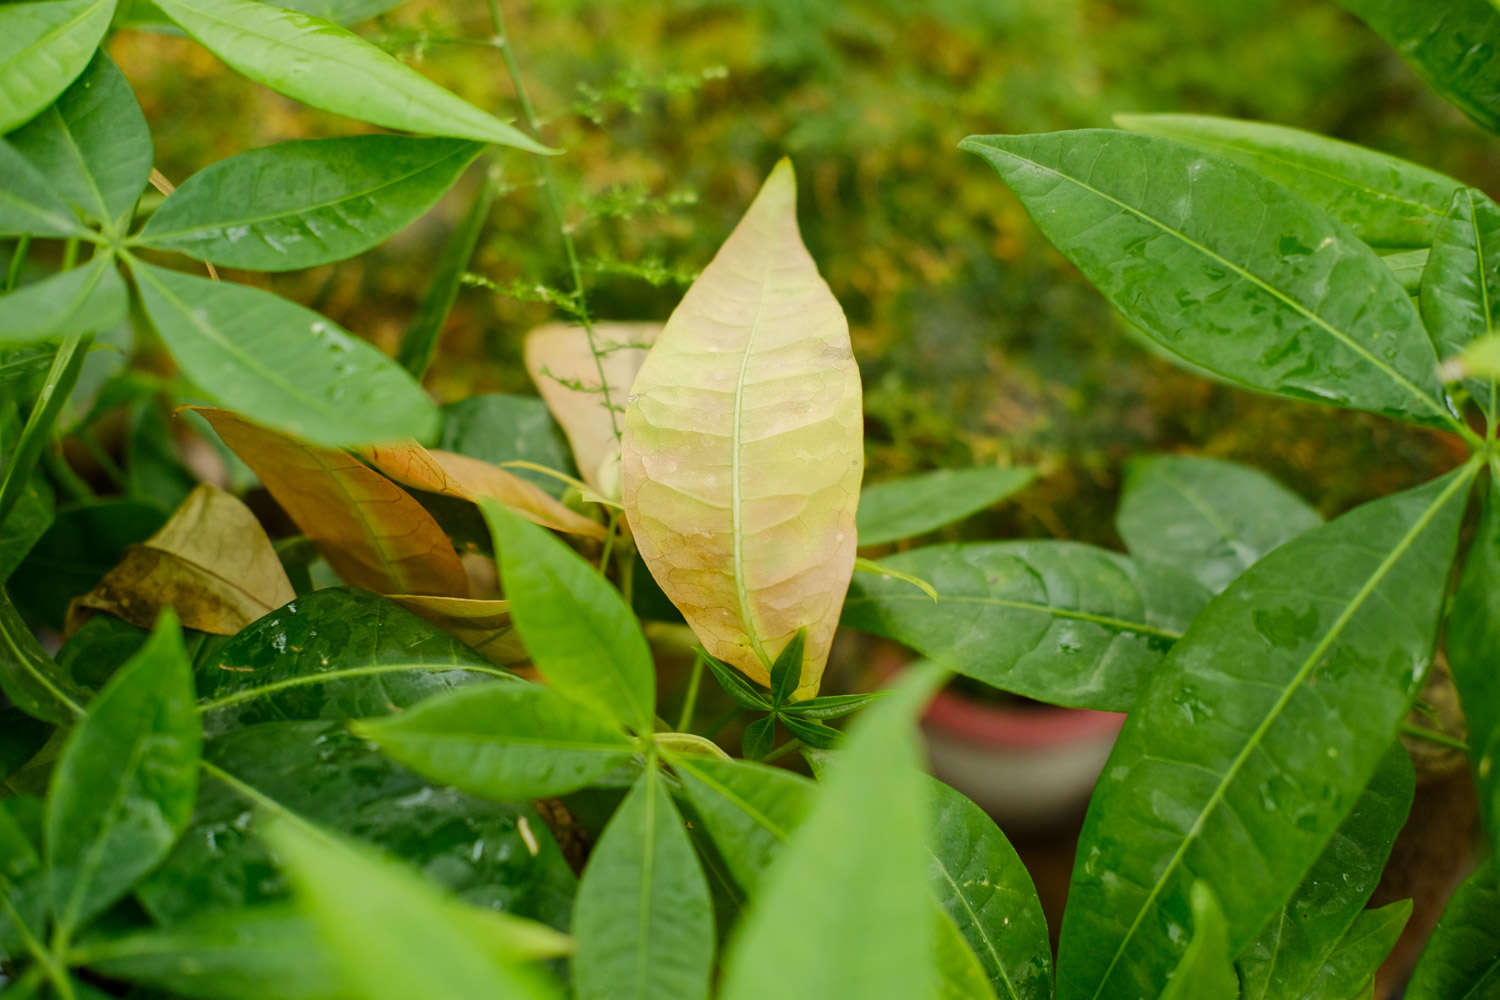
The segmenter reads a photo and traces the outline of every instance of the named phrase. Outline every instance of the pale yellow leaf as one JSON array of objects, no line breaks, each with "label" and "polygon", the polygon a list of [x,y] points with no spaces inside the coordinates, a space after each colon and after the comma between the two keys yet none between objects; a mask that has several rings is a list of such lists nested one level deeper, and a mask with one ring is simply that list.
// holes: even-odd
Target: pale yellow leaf
[{"label": "pale yellow leaf", "polygon": [[816,693],[853,568],[856,543],[855,517],[863,464],[860,382],[845,318],[799,237],[796,220],[796,187],[791,165],[779,163],[738,226],[674,311],[636,378],[624,420],[622,500],[641,555],[667,596],[675,603],[708,651],[763,684],[769,681],[768,665],[800,628],[808,629],[798,696]]},{"label": "pale yellow leaf", "polygon": [[388,594],[389,599],[437,626],[497,664],[503,666],[511,666],[527,662],[529,657],[512,625],[507,600],[460,598],[405,594]]},{"label": "pale yellow leaf", "polygon": [[631,387],[647,353],[662,329],[661,323],[600,323],[593,325],[593,347],[584,328],[552,323],[529,332],[525,341],[525,364],[532,379],[568,439],[576,464],[586,482],[610,500],[618,496],[619,436],[616,431]]},{"label": "pale yellow leaf", "polygon": [[68,612],[68,632],[76,628],[91,610],[107,612],[143,628],[153,628],[160,611],[172,606],[184,627],[227,636],[294,599],[295,593],[268,537],[251,511],[235,497],[207,483],[194,489],[165,525],[143,544],[129,546],[121,563],[109,572],[90,592],[76,599]]},{"label": "pale yellow leaf", "polygon": [[252,470],[297,526],[316,545],[340,577],[351,585],[383,593],[409,593],[465,597],[469,593],[466,572],[446,533],[413,497],[347,452],[308,444],[252,424],[227,409],[197,408],[224,441]]}]

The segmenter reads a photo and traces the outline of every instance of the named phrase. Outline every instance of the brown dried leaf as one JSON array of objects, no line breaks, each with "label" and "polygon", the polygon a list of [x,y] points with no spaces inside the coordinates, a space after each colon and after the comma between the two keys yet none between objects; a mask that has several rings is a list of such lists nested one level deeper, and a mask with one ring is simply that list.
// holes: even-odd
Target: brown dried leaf
[{"label": "brown dried leaf", "polygon": [[527,662],[529,658],[511,622],[508,601],[404,594],[385,595],[391,600],[442,629],[498,665],[511,666]]}]

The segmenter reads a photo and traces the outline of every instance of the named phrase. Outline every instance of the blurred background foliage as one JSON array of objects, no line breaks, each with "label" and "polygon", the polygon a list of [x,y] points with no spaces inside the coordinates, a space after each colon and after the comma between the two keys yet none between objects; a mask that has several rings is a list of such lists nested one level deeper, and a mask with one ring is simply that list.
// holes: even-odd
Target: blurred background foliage
[{"label": "blurred background foliage", "polygon": [[[1279,477],[1330,514],[1448,468],[1458,453],[1444,437],[1368,416],[1249,395],[1180,371],[1132,339],[1099,296],[1054,252],[983,163],[956,151],[963,135],[1107,126],[1117,110],[1180,111],[1265,119],[1371,145],[1496,191],[1494,145],[1417,81],[1384,43],[1328,0],[668,0],[503,0],[510,35],[550,143],[568,150],[554,165],[585,267],[592,313],[602,319],[665,319],[693,274],[706,264],[778,156],[792,155],[800,177],[804,237],[848,315],[865,383],[870,476],[880,479],[932,467],[1001,462],[1041,464],[1046,476],[1015,503],[968,524],[966,534],[1062,536],[1109,544],[1120,466],[1132,453],[1182,449],[1251,462]],[[485,391],[531,392],[519,359],[523,332],[556,316],[541,288],[568,289],[565,261],[530,159],[502,150],[497,159],[505,184],[471,268],[491,284],[461,293],[426,385],[444,402]],[[176,183],[208,163],[246,149],[296,137],[349,134],[360,125],[306,108],[230,73],[196,44],[166,35],[126,30],[111,50],[137,89],[155,134],[159,168]],[[276,288],[392,351],[425,289],[431,264],[478,186],[476,173],[424,221],[364,258],[303,273],[231,277]],[[468,99],[510,118],[519,114],[483,1],[410,0],[356,28]]]}]

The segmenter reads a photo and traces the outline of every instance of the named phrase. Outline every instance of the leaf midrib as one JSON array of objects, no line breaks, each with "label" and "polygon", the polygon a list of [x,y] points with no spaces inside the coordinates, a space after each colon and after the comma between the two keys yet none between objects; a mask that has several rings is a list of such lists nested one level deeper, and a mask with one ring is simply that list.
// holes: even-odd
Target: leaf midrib
[{"label": "leaf midrib", "polygon": [[762,254],[762,264],[756,308],[747,332],[735,386],[731,429],[730,454],[732,570],[741,619],[748,640],[759,661],[769,671],[772,661],[765,647],[751,606],[744,566],[742,455],[743,445],[744,395],[750,359],[767,299],[770,263],[768,255]]}]

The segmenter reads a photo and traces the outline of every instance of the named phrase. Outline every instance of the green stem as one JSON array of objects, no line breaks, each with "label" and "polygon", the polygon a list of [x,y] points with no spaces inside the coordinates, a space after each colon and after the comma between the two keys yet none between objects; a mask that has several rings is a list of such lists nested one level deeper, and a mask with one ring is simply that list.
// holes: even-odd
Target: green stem
[{"label": "green stem", "polygon": [[56,485],[69,495],[72,500],[83,502],[95,499],[96,495],[87,483],[57,450],[49,447],[43,450],[40,459]]},{"label": "green stem", "polygon": [[1471,748],[1464,742],[1441,732],[1407,722],[1402,722],[1400,732],[1405,735],[1451,749],[1457,750],[1467,753]]},{"label": "green stem", "polygon": [[690,730],[705,664],[702,650],[696,650],[694,660],[678,722],[675,729],[680,732],[689,732]]},{"label": "green stem", "polygon": [[761,763],[770,764],[801,747],[801,740],[794,738],[774,749],[760,760]]},{"label": "green stem", "polygon": [[601,575],[606,575],[613,551],[618,529],[619,510],[610,510],[606,529],[606,537],[604,541],[602,553],[599,562],[598,569]]},{"label": "green stem", "polygon": [[31,240],[31,236],[23,234],[18,239],[7,270],[4,291],[10,291],[15,288],[19,280],[20,273],[25,261]]},{"label": "green stem", "polygon": [[49,438],[58,415],[75,384],[93,334],[72,334],[66,337],[56,353],[36,403],[30,413],[0,487],[0,524],[4,521],[20,497],[40,453]]},{"label": "green stem", "polygon": [[91,427],[79,430],[78,436],[84,447],[116,488],[122,493],[127,492],[126,476],[124,471],[98,440]]},{"label": "green stem", "polygon": [[73,269],[76,265],[80,243],[78,237],[68,238],[64,245],[62,265],[61,270],[65,271]]}]

